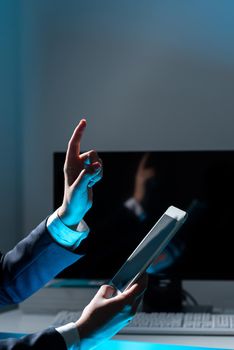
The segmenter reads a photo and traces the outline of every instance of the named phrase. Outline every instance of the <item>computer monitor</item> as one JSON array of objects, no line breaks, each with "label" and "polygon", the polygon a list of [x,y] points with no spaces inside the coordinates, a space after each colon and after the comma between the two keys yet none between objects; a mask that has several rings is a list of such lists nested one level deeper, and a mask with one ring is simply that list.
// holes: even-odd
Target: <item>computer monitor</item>
[{"label": "computer monitor", "polygon": [[[77,262],[62,272],[59,277],[70,278],[108,279],[112,277],[154,223],[171,204],[187,211],[189,215],[187,221],[172,241],[167,250],[149,272],[160,276],[185,280],[234,280],[234,266],[233,262],[234,246],[233,242],[234,232],[234,151],[142,151],[136,152],[130,151],[112,152],[99,152],[104,168],[103,179],[93,187],[94,195],[93,206],[85,218],[90,228],[89,237],[82,243],[76,252],[86,255]],[[62,204],[63,190],[63,165],[66,153],[54,153],[54,208],[58,208]]]}]

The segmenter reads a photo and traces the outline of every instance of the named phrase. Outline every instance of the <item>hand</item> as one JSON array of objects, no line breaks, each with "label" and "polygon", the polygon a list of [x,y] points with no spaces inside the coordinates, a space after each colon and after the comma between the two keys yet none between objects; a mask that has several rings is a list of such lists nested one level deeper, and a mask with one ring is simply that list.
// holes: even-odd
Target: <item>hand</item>
[{"label": "hand", "polygon": [[147,286],[147,275],[144,275],[139,281],[127,290],[122,293],[112,297],[115,292],[114,288],[108,285],[103,285],[92,300],[84,310],[79,320],[76,322],[81,341],[81,350],[89,349],[99,345],[113,336],[122,328],[128,324],[136,312],[140,302],[141,302],[144,292]]},{"label": "hand", "polygon": [[146,163],[147,163],[149,157],[149,153],[145,153],[140,162],[137,171],[135,181],[134,195],[133,196],[137,201],[141,205],[143,201],[146,193],[146,184],[148,180],[154,177],[155,177],[155,171],[153,167],[146,167]]},{"label": "hand", "polygon": [[92,186],[102,178],[102,164],[97,154],[94,150],[81,154],[80,153],[80,144],[83,133],[86,127],[86,120],[82,119],[74,131],[72,136],[68,144],[64,166],[64,177],[65,181],[64,188],[64,194],[62,206],[58,210],[58,214],[64,224],[72,228],[78,225],[92,205]]}]

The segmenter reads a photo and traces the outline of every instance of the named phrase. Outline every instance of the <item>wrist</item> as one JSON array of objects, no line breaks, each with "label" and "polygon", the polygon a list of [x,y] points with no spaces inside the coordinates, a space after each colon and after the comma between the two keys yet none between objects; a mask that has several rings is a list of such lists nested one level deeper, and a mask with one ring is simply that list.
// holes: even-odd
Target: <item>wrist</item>
[{"label": "wrist", "polygon": [[87,336],[87,332],[84,325],[83,326],[82,321],[81,323],[79,319],[77,322],[76,320],[76,323],[77,331],[81,340],[84,340]]},{"label": "wrist", "polygon": [[133,197],[140,205],[142,203],[143,199],[143,195],[142,191],[138,191],[140,190],[136,191],[135,191],[133,195]]},{"label": "wrist", "polygon": [[75,216],[71,214],[71,210],[69,210],[67,206],[63,205],[60,208],[59,206],[57,213],[59,218],[63,223],[65,225],[71,229],[73,230],[77,230],[76,229],[82,219],[81,216],[79,219],[78,215]]},{"label": "wrist", "polygon": [[79,349],[82,350],[87,350],[94,349],[100,345],[105,339],[105,337],[97,338],[92,334],[92,335],[85,330],[86,327],[80,324],[75,328],[77,328],[77,332],[79,335],[80,342]]},{"label": "wrist", "polygon": [[59,332],[63,338],[66,344],[67,349],[80,349],[80,339],[78,331],[75,323],[72,322],[67,324],[66,325],[55,328],[57,332]]},{"label": "wrist", "polygon": [[94,334],[90,334],[92,333],[88,328],[87,322],[79,320],[76,323],[77,331],[79,335],[80,343],[80,350],[88,350],[96,348],[97,344],[98,346],[100,342],[100,339],[99,341],[95,338]]}]

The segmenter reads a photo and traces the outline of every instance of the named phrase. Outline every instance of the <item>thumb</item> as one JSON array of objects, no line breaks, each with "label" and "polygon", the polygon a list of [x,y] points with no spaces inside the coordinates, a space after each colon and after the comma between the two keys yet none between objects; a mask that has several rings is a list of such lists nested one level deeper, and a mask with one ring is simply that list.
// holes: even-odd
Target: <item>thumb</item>
[{"label": "thumb", "polygon": [[92,163],[87,169],[87,170],[91,175],[91,177],[88,185],[89,187],[93,187],[102,177],[103,173],[102,168],[102,164],[99,162],[94,162],[96,163]]},{"label": "thumb", "polygon": [[78,177],[74,183],[74,186],[77,186],[78,184],[81,186],[87,187],[89,183],[96,174],[100,168],[101,166],[101,164],[97,162],[93,164],[82,170]]},{"label": "thumb", "polygon": [[115,288],[109,285],[102,285],[97,294],[98,295],[106,299],[108,299],[112,297],[115,293],[116,292]]}]

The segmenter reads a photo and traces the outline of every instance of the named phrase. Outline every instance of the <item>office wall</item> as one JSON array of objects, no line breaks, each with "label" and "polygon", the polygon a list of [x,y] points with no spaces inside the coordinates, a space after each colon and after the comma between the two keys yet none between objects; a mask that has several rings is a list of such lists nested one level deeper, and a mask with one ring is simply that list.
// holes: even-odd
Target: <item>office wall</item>
[{"label": "office wall", "polygon": [[83,115],[87,116],[88,126],[82,145],[84,149],[94,148],[102,150],[169,149],[234,149],[233,127],[234,93],[234,4],[232,0],[121,0],[117,1],[101,0],[56,0],[22,0],[22,21],[23,101],[23,227],[26,232],[52,211],[52,152],[65,150],[68,139],[75,125]]},{"label": "office wall", "polygon": [[2,0],[0,3],[0,157],[1,161],[0,170],[0,191],[1,195],[0,216],[1,233],[0,234],[0,248],[3,253],[13,247],[22,234],[21,219],[21,144],[20,140],[21,134],[20,90],[19,84],[20,70],[19,47],[20,49],[19,21],[20,11],[18,1],[10,0]]}]

